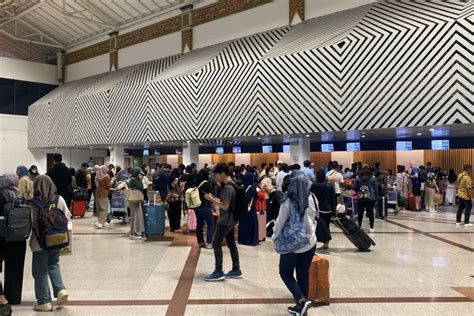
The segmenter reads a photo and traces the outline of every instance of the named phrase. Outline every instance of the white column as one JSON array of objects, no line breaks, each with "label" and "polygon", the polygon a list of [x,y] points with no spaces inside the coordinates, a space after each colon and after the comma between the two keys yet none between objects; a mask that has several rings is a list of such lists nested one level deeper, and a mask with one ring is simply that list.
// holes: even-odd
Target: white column
[{"label": "white column", "polygon": [[183,145],[183,164],[187,166],[191,164],[192,163],[199,164],[199,144],[193,143],[186,143],[184,144]]},{"label": "white column", "polygon": [[308,138],[303,138],[299,137],[301,138],[291,138],[290,143],[290,150],[291,162],[294,164],[298,164],[302,166],[304,161],[306,160],[310,160],[310,139]]},{"label": "white column", "polygon": [[116,166],[118,165],[123,168],[124,166],[124,147],[122,146],[114,146],[109,148],[110,154],[110,163],[114,164]]}]

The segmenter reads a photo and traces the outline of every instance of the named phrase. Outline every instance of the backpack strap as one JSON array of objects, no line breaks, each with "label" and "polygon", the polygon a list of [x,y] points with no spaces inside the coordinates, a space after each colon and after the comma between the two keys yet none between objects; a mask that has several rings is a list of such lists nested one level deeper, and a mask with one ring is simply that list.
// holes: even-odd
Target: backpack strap
[{"label": "backpack strap", "polygon": [[318,219],[319,217],[320,208],[319,210],[319,204],[314,194],[314,193],[311,192],[310,194],[313,200],[315,206],[316,212],[317,213],[316,216]]}]

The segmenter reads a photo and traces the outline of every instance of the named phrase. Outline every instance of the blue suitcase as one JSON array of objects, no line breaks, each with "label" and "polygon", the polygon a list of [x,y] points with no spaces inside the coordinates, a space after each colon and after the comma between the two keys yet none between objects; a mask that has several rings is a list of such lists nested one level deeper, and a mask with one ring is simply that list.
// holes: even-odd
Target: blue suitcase
[{"label": "blue suitcase", "polygon": [[164,235],[165,231],[165,205],[163,202],[158,204],[144,204],[143,207],[144,217],[145,231],[145,235],[149,236],[158,235]]}]

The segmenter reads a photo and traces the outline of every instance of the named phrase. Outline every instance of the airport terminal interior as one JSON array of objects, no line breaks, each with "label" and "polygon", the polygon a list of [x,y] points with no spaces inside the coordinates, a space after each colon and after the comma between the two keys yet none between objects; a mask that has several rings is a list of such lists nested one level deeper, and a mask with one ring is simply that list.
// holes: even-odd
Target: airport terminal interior
[{"label": "airport terminal interior", "polygon": [[0,316],[7,315],[322,315],[474,315],[474,247],[472,167],[474,163],[474,5],[471,0],[426,1],[411,0],[0,0]]}]

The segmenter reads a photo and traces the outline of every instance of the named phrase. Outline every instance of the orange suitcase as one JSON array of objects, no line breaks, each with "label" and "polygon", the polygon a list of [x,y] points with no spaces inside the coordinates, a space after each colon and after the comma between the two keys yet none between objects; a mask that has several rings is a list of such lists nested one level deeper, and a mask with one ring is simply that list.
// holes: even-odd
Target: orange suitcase
[{"label": "orange suitcase", "polygon": [[416,200],[414,195],[410,194],[408,196],[408,206],[411,211],[416,211]]},{"label": "orange suitcase", "polygon": [[329,262],[328,260],[317,255],[316,254],[313,258],[310,268],[309,275],[309,288],[308,299],[314,303],[312,304],[316,306],[321,305],[330,305],[330,296],[329,273]]}]

